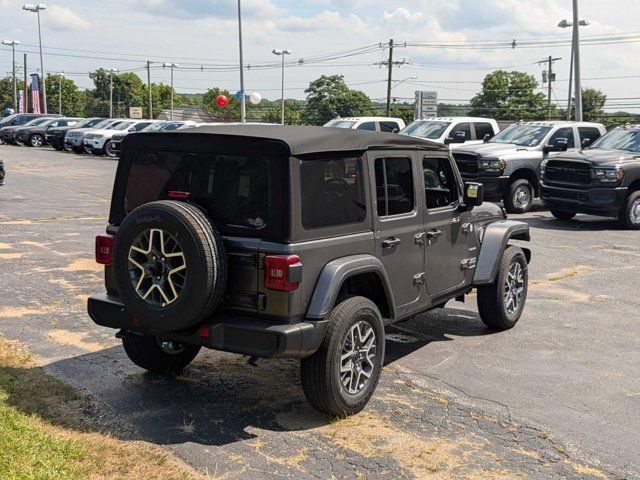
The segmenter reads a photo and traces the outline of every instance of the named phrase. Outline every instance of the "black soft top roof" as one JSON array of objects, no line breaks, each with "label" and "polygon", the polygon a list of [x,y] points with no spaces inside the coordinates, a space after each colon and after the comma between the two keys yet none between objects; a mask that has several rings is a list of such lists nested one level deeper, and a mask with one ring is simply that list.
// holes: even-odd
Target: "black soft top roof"
[{"label": "black soft top roof", "polygon": [[355,151],[364,151],[372,148],[446,150],[446,148],[438,144],[417,138],[390,133],[362,131],[355,130],[323,127],[267,125],[229,125],[227,126],[207,126],[168,132],[152,132],[129,135],[125,139],[127,148],[138,149],[159,149],[177,143],[182,145],[211,140],[211,146],[216,146],[216,140],[221,140],[227,145],[235,140],[241,143],[248,140],[252,143],[263,140],[270,143],[277,142],[286,147],[292,156],[326,152]]}]

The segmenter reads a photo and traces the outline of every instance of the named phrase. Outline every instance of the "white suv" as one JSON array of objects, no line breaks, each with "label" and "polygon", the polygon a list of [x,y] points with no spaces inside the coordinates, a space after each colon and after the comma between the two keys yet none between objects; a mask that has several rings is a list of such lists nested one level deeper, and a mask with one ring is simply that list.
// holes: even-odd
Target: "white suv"
[{"label": "white suv", "polygon": [[434,117],[415,121],[400,132],[401,135],[411,136],[425,139],[436,143],[456,145],[464,144],[468,145],[473,144],[480,144],[496,135],[500,130],[496,120],[477,117]]},{"label": "white suv", "polygon": [[124,132],[137,132],[147,127],[157,121],[151,120],[127,120],[112,128],[104,129],[93,129],[84,136],[83,145],[86,153],[92,153],[96,155],[103,155],[105,152],[105,148],[108,141],[116,134]]},{"label": "white suv", "polygon": [[385,117],[351,117],[341,118],[339,117],[324,124],[324,127],[338,128],[353,129],[369,131],[379,131],[383,132],[396,133],[405,128],[405,123],[401,118]]}]

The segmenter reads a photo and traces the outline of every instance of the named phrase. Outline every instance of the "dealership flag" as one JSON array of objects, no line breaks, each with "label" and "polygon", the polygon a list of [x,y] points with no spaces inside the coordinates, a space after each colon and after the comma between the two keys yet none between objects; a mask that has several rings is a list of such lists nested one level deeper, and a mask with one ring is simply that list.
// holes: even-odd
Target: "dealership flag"
[{"label": "dealership flag", "polygon": [[31,84],[32,106],[33,113],[39,114],[41,113],[40,102],[39,78],[38,74],[31,74],[31,80],[32,78]]},{"label": "dealership flag", "polygon": [[24,93],[25,93],[24,90],[19,90],[19,95],[18,110],[19,111],[15,113],[27,113],[25,112],[24,101],[25,98]]}]

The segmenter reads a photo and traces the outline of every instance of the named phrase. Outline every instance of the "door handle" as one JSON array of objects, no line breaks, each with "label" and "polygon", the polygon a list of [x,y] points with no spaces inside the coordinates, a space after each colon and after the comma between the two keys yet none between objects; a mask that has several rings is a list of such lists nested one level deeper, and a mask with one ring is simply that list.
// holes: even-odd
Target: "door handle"
[{"label": "door handle", "polygon": [[432,230],[428,232],[427,233],[427,239],[429,240],[433,240],[437,238],[442,235],[443,232],[440,230],[435,229],[437,230]]},{"label": "door handle", "polygon": [[394,248],[403,242],[402,241],[402,240],[398,238],[394,237],[389,237],[391,238],[385,239],[382,243],[382,248],[386,249],[390,249]]}]

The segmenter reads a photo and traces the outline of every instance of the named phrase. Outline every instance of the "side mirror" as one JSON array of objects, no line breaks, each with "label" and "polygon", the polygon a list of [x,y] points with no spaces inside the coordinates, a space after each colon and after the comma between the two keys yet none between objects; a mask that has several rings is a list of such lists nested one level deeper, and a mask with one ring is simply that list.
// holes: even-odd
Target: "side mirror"
[{"label": "side mirror", "polygon": [[464,196],[463,200],[464,204],[467,209],[471,209],[475,207],[482,205],[484,200],[484,186],[482,183],[472,182],[466,182],[464,185]]},{"label": "side mirror", "polygon": [[543,153],[558,152],[563,152],[567,151],[568,147],[568,138],[557,138],[553,144],[548,144],[543,147]]},{"label": "side mirror", "polygon": [[483,142],[486,143],[493,137],[493,135],[488,133],[483,136]]},{"label": "side mirror", "polygon": [[581,142],[582,149],[583,148],[585,148],[589,146],[592,142],[593,141],[589,138],[583,138]]},{"label": "side mirror", "polygon": [[454,131],[452,137],[449,137],[445,139],[445,143],[446,145],[451,144],[455,144],[464,143],[466,138],[466,136],[465,132],[461,131]]},{"label": "side mirror", "polygon": [[133,127],[130,127],[128,130],[128,132],[134,132],[137,130]]},{"label": "side mirror", "polygon": [[399,131],[399,129],[398,128],[394,128],[391,133],[398,133]]}]

